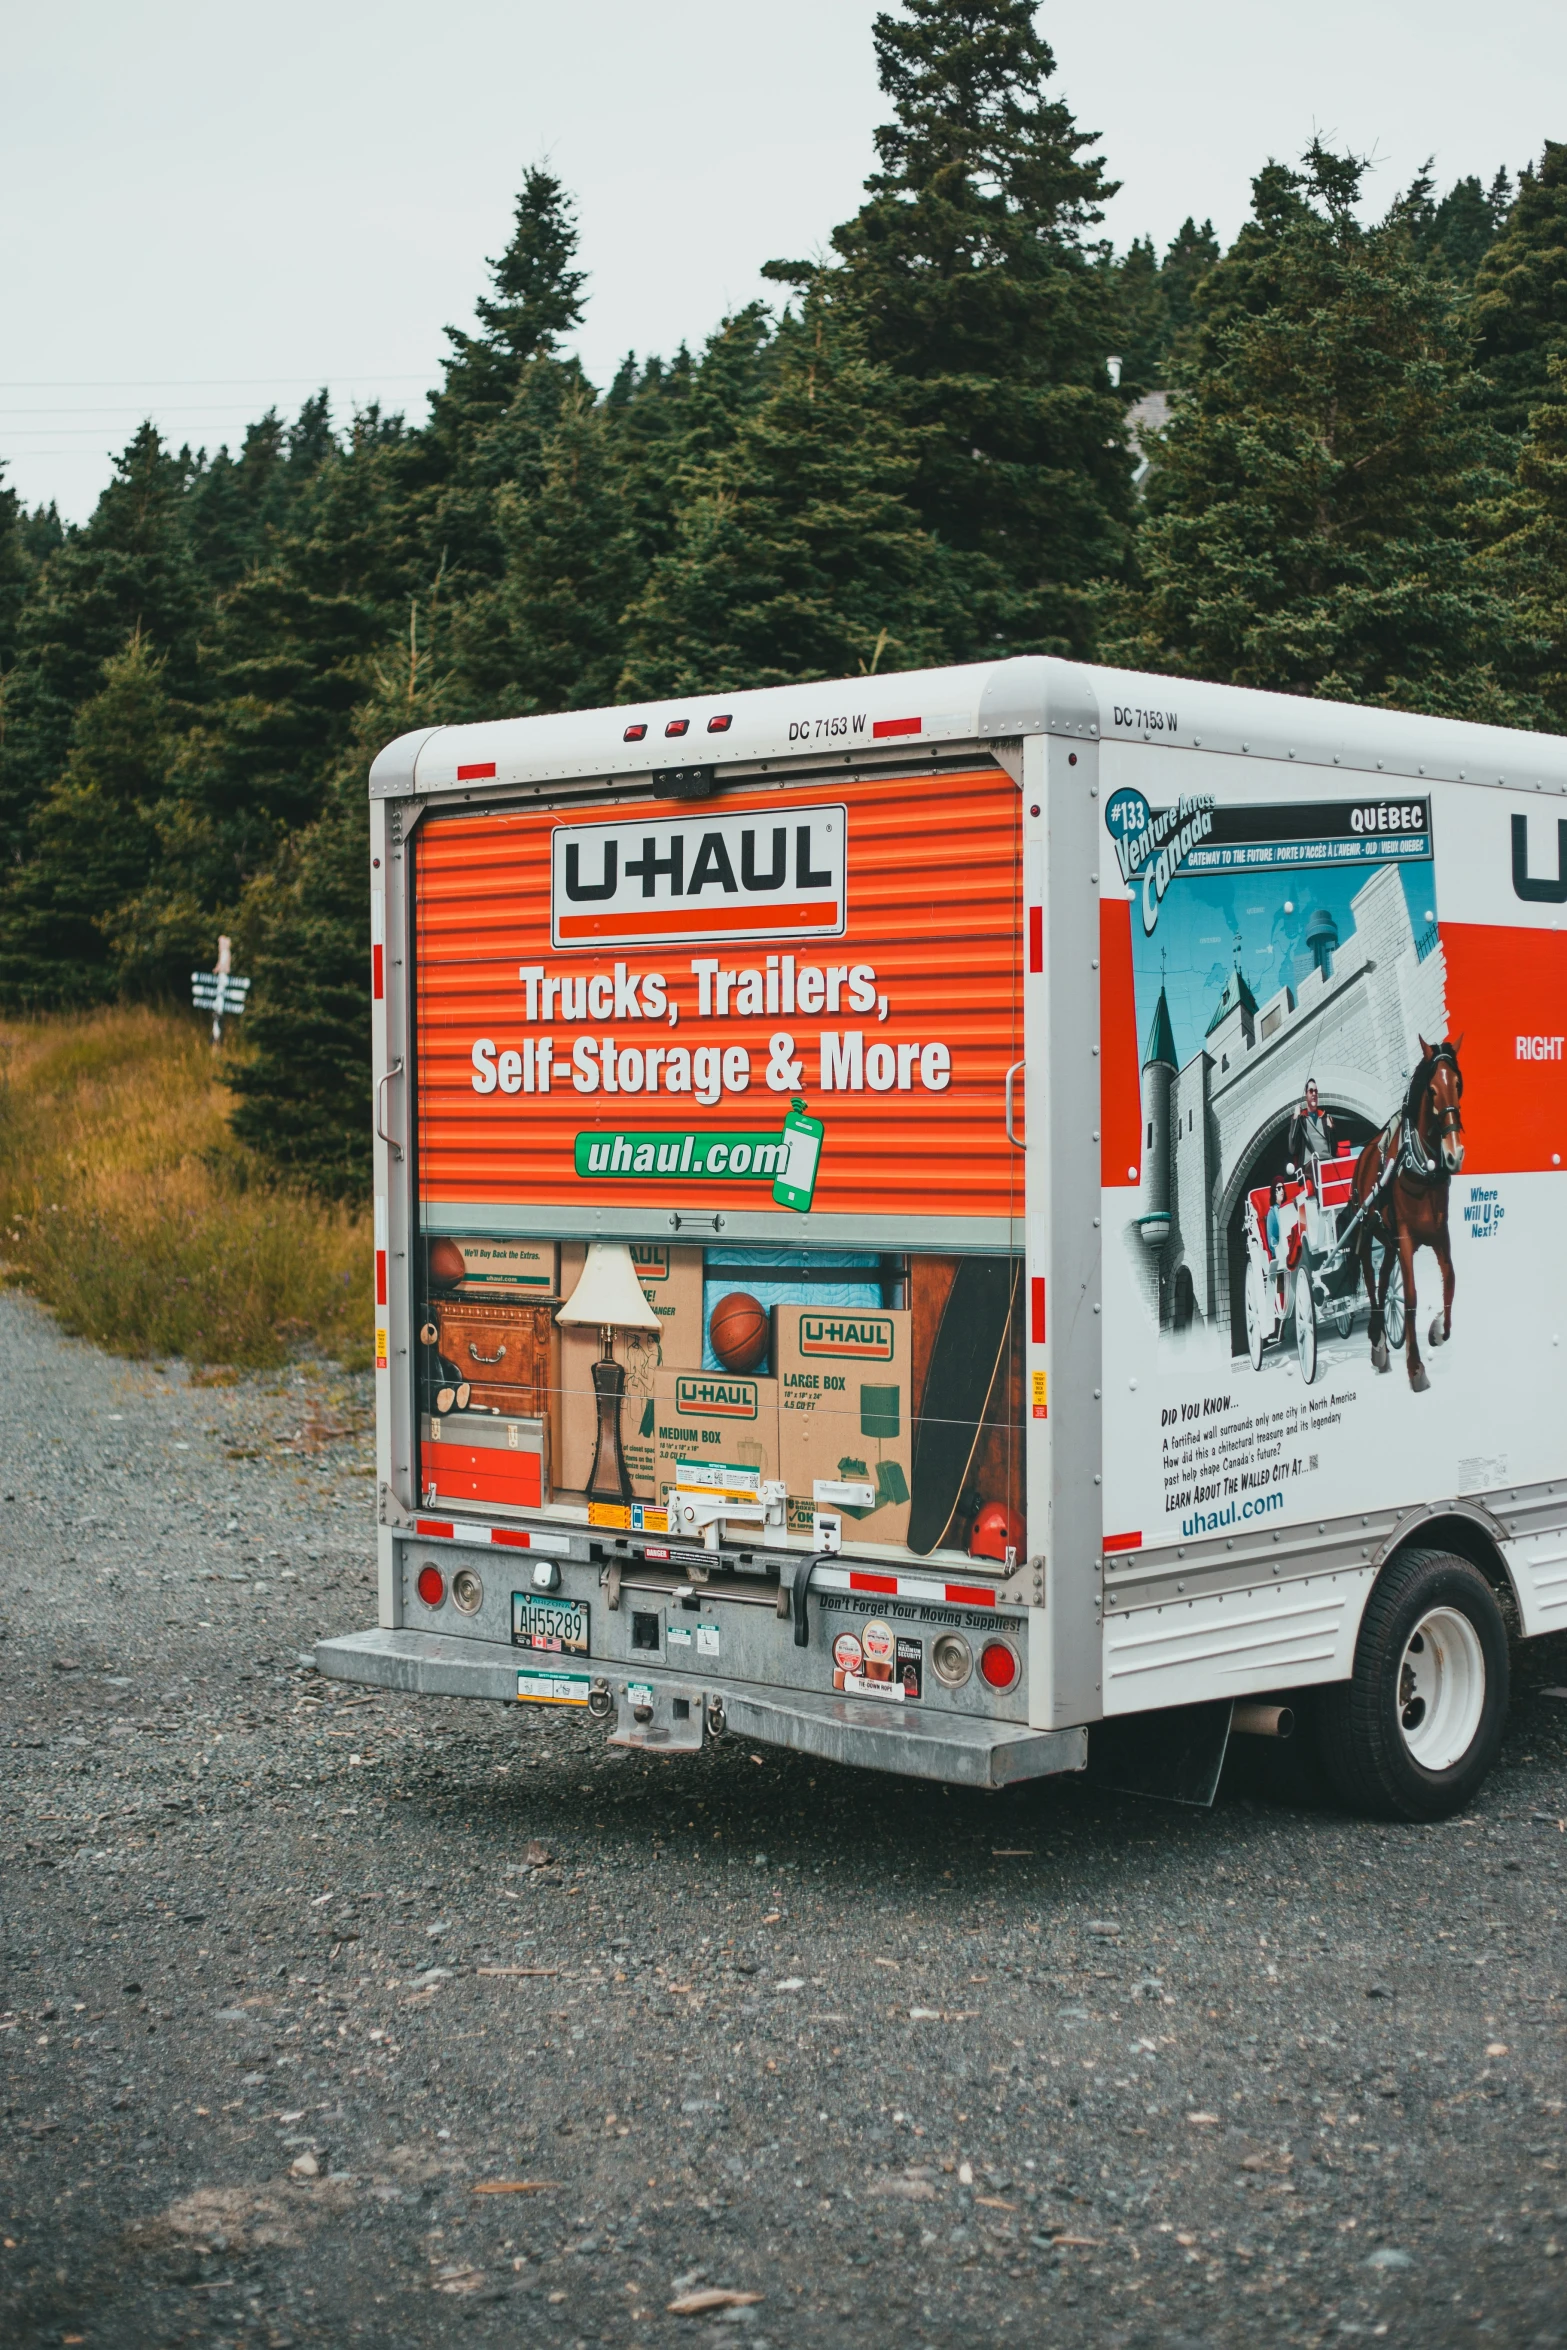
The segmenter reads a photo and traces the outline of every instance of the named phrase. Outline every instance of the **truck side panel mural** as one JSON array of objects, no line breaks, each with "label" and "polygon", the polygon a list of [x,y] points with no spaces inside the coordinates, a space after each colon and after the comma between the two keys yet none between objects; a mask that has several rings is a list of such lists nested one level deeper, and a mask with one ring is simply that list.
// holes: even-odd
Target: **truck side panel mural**
[{"label": "truck side panel mural", "polygon": [[[1106,1536],[1121,1546],[1151,1547],[1341,1516],[1403,1494],[1411,1505],[1442,1492],[1457,1495],[1551,1474],[1550,1406],[1567,1318],[1567,1265],[1548,1243],[1546,1172],[1561,1165],[1567,1096],[1553,1022],[1564,999],[1567,946],[1554,908],[1515,891],[1505,796],[1401,783],[1360,796],[1267,762],[1201,762],[1120,746],[1106,751],[1104,897],[1121,907],[1137,1016],[1138,1152],[1105,1160]],[[1124,1042],[1105,1093],[1128,1078]]]}]

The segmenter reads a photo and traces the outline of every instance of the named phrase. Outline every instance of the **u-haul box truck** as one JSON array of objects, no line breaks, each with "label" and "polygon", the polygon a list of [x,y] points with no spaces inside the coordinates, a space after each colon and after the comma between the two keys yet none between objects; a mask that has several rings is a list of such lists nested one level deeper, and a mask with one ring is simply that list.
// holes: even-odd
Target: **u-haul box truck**
[{"label": "u-haul box truck", "polygon": [[1510,1639],[1567,1625],[1566,1253],[1554,1217],[1567,1195],[1567,743],[1548,738],[1025,658],[984,666],[440,729],[393,742],[371,771],[380,1610],[377,1627],[319,1644],[323,1672],[405,1689],[582,1708],[620,1742],[670,1751],[728,1732],[897,1772],[989,1785],[1083,1766],[1095,1726],[1244,1701],[1250,1724],[1305,1689],[1340,1792],[1371,1810],[1434,1817],[1468,1798],[1498,1751]]}]

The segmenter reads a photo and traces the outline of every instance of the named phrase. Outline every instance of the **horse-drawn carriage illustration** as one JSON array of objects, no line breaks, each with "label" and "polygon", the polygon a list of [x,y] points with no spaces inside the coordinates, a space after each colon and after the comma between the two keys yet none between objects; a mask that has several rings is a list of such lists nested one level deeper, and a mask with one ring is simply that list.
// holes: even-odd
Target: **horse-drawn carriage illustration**
[{"label": "horse-drawn carriage illustration", "polygon": [[1247,1253],[1245,1304],[1248,1351],[1254,1370],[1290,1324],[1302,1379],[1309,1386],[1317,1376],[1319,1327],[1328,1322],[1346,1339],[1353,1324],[1362,1280],[1367,1291],[1373,1364],[1385,1372],[1392,1353],[1405,1346],[1411,1386],[1419,1393],[1430,1387],[1410,1310],[1415,1302],[1414,1252],[1428,1246],[1436,1255],[1443,1279],[1443,1303],[1427,1334],[1433,1349],[1450,1339],[1455,1284],[1448,1221],[1449,1185],[1464,1161],[1459,1045],[1448,1039],[1430,1046],[1421,1038],[1419,1059],[1402,1109],[1363,1147],[1344,1141],[1333,1155],[1310,1155],[1273,1184],[1247,1193],[1244,1229]]},{"label": "horse-drawn carriage illustration", "polygon": [[[1283,1343],[1290,1328],[1301,1378],[1309,1387],[1317,1376],[1319,1330],[1325,1325],[1347,1339],[1353,1326],[1362,1278],[1361,1231],[1368,1209],[1354,1201],[1358,1146],[1344,1141],[1332,1157],[1314,1158],[1272,1186],[1257,1187],[1247,1195],[1244,1227],[1247,1256],[1245,1307],[1248,1352],[1253,1368],[1260,1371],[1267,1347]],[[1403,1277],[1396,1253],[1388,1267],[1383,1316],[1389,1343],[1395,1350],[1404,1343]],[[1385,1242],[1375,1233],[1372,1243],[1380,1287]]]}]

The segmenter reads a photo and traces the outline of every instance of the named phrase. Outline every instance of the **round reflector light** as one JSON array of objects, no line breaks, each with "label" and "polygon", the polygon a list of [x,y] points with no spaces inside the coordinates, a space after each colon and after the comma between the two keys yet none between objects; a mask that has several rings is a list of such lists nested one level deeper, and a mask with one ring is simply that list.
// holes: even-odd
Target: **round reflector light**
[{"label": "round reflector light", "polygon": [[483,1590],[481,1579],[475,1571],[465,1567],[455,1573],[452,1580],[452,1599],[460,1611],[473,1614],[482,1606]]},{"label": "round reflector light", "polygon": [[1009,1644],[999,1640],[993,1640],[985,1644],[980,1657],[980,1672],[985,1682],[994,1689],[1005,1691],[1013,1687],[1018,1679],[1020,1668],[1016,1654]]},{"label": "round reflector light", "polygon": [[433,1608],[442,1604],[445,1597],[445,1582],[441,1571],[433,1564],[426,1564],[419,1572],[416,1585],[418,1596],[426,1606]]}]

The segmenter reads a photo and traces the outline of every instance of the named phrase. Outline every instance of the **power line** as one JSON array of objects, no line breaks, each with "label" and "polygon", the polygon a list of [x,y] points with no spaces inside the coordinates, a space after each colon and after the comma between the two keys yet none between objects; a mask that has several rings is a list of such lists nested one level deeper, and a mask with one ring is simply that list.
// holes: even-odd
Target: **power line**
[{"label": "power line", "polygon": [[383,373],[370,367],[347,370],[317,371],[296,378],[267,374],[250,377],[210,379],[0,379],[0,392],[18,389],[118,389],[125,390],[215,388],[263,385],[329,385],[332,381],[371,376],[382,382],[422,383],[429,380],[428,371],[416,375]]}]

